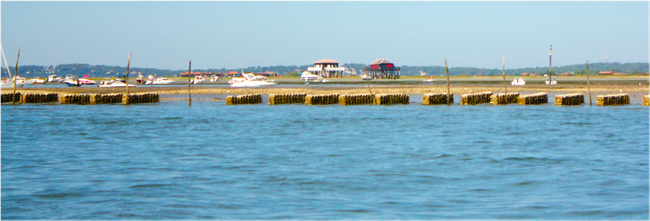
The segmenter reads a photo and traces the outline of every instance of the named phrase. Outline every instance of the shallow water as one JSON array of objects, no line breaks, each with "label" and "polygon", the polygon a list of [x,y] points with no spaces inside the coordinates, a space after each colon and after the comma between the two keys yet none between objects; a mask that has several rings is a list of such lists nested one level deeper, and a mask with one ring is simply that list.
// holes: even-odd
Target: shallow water
[{"label": "shallow water", "polygon": [[2,105],[2,219],[649,219],[649,169],[649,108],[633,105],[614,107],[579,106],[573,107],[507,105],[447,106],[398,105],[394,106],[360,106],[250,105],[226,106],[224,102],[194,101],[192,107],[181,101],[163,101],[159,104],[122,106],[118,105]]}]

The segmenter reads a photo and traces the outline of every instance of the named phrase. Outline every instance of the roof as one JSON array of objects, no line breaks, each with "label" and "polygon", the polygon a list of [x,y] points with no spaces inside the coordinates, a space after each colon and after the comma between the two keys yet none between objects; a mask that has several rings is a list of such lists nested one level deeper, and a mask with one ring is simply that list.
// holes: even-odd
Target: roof
[{"label": "roof", "polygon": [[316,61],[313,63],[318,64],[322,64],[320,63],[327,64],[337,64],[340,62],[329,59],[324,59],[322,60]]},{"label": "roof", "polygon": [[371,63],[372,65],[379,64],[392,64],[392,63],[384,59],[377,59],[375,62]]}]

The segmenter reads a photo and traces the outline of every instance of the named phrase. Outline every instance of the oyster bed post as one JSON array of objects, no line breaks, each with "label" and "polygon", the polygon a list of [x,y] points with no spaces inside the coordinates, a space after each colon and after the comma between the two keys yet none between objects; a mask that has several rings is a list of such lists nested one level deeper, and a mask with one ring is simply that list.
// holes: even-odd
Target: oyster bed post
[{"label": "oyster bed post", "polygon": [[129,87],[128,83],[129,69],[130,65],[131,53],[129,53],[128,62],[127,61],[126,78],[126,94],[125,98],[122,103],[128,105],[129,103]]},{"label": "oyster bed post", "polygon": [[191,61],[189,61],[188,74],[188,102],[189,100],[188,106],[191,106],[191,90],[190,92],[191,88],[190,83],[191,79],[190,81],[191,67]]},{"label": "oyster bed post", "polygon": [[447,80],[447,105],[450,105],[451,100],[450,97],[450,88],[449,75],[449,71],[447,65],[446,58],[445,60],[445,65]]},{"label": "oyster bed post", "polygon": [[590,86],[589,73],[588,60],[586,60],[586,67],[587,71],[586,76],[587,74],[588,88],[588,93],[590,106],[592,106],[592,99],[590,91]]},{"label": "oyster bed post", "polygon": [[[16,85],[18,74],[18,64],[20,52],[20,49],[18,49],[17,59],[15,67],[15,71],[13,79],[13,94],[16,94]],[[15,95],[14,98],[12,101],[12,105],[15,105]]]}]

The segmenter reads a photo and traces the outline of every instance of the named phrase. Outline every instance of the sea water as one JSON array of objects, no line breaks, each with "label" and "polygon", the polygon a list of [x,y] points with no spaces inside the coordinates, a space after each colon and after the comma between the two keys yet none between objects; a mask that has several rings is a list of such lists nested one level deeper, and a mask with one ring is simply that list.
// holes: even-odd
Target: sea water
[{"label": "sea water", "polygon": [[423,106],[419,104],[387,106],[363,106],[249,105],[226,106],[224,101],[198,100],[189,108],[186,101],[163,101],[158,104],[130,105],[2,105],[1,143],[2,147],[2,219],[645,219],[649,219],[649,112],[647,107],[632,105],[611,107],[542,105],[536,106],[503,105],[449,106]]}]

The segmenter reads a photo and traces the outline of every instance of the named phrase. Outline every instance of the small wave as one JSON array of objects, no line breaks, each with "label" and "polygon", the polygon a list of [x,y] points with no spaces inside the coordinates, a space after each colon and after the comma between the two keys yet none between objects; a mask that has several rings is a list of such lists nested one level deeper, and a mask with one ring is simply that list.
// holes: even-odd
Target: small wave
[{"label": "small wave", "polygon": [[526,157],[509,157],[511,158],[506,158],[503,160],[510,161],[548,161],[557,162],[557,163],[565,161],[566,160],[560,159],[554,159],[544,158]]},{"label": "small wave", "polygon": [[493,190],[487,189],[482,189],[478,188],[480,189],[470,189],[470,191],[481,192],[486,192],[491,191]]},{"label": "small wave", "polygon": [[356,213],[369,213],[374,211],[367,209],[355,209],[353,210],[335,210],[339,212]]},{"label": "small wave", "polygon": [[171,187],[180,186],[176,184],[143,184],[141,185],[136,185],[128,187],[130,188],[160,188]]},{"label": "small wave", "polygon": [[443,155],[440,155],[436,157],[432,158],[435,159],[444,158],[448,157],[452,157],[454,155],[445,154],[441,154]]},{"label": "small wave", "polygon": [[38,194],[34,195],[35,197],[49,199],[59,199],[69,197],[80,197],[84,195],[80,193],[71,192],[69,193],[60,193],[42,194]]},{"label": "small wave", "polygon": [[573,211],[565,213],[568,215],[575,216],[590,216],[603,214],[606,212],[604,211],[596,210],[592,210],[590,211]]},{"label": "small wave", "polygon": [[538,182],[532,181],[524,181],[526,182],[521,182],[513,184],[516,186],[527,186],[534,185]]}]

